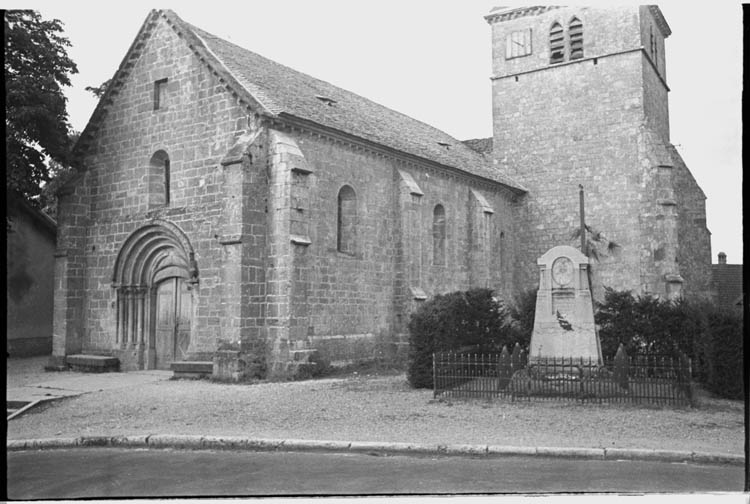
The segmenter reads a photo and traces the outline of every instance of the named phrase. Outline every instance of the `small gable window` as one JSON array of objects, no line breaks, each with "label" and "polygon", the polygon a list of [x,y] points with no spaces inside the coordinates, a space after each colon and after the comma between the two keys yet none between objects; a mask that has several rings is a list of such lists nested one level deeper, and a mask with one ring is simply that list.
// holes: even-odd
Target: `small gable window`
[{"label": "small gable window", "polygon": [[154,94],[153,92],[154,110],[165,109],[167,104],[166,97],[166,91],[168,79],[164,78],[154,82]]},{"label": "small gable window", "polygon": [[151,158],[149,166],[148,181],[149,208],[153,208],[169,206],[170,202],[170,186],[171,180],[169,155],[163,150],[158,150]]},{"label": "small gable window", "polygon": [[433,224],[432,228],[433,244],[433,265],[445,265],[445,251],[446,229],[445,208],[439,204],[435,206],[433,213]]},{"label": "small gable window", "polygon": [[569,24],[570,60],[580,59],[584,57],[583,44],[583,24],[577,17],[573,17]]},{"label": "small gable window", "polygon": [[340,190],[338,196],[337,229],[337,251],[350,254],[355,254],[356,236],[356,226],[357,208],[356,193],[352,187],[345,185]]},{"label": "small gable window", "polygon": [[554,22],[550,29],[549,43],[550,47],[550,64],[560,63],[564,61],[564,40],[563,27],[558,22]]}]

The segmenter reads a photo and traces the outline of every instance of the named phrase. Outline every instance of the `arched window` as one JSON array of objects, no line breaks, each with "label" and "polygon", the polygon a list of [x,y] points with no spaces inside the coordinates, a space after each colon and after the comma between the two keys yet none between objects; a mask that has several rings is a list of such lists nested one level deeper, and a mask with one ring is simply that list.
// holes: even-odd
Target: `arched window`
[{"label": "arched window", "polygon": [[558,22],[554,22],[551,27],[549,40],[550,50],[550,64],[560,63],[564,61],[564,41],[563,28]]},{"label": "arched window", "polygon": [[355,190],[351,187],[345,184],[340,190],[338,196],[337,240],[337,250],[344,253],[355,254],[356,230],[356,222],[357,206]]},{"label": "arched window", "polygon": [[445,265],[445,249],[446,229],[445,208],[439,204],[434,207],[433,216],[432,234],[433,238],[433,265]]},{"label": "arched window", "polygon": [[577,17],[573,17],[569,24],[570,60],[580,59],[584,57],[583,42],[583,26],[581,21]]},{"label": "arched window", "polygon": [[168,154],[162,150],[158,150],[151,158],[149,167],[148,182],[149,208],[155,208],[163,206],[169,206],[170,202],[170,162]]}]

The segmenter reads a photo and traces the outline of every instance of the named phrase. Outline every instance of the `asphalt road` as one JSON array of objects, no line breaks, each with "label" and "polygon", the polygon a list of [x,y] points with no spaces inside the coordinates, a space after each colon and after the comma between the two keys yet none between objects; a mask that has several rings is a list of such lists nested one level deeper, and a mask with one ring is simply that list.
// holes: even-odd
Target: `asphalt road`
[{"label": "asphalt road", "polygon": [[153,450],[91,448],[83,449],[11,452],[7,454],[8,497],[12,499],[53,499],[119,497],[317,495],[433,494],[453,493],[648,492],[741,491],[744,486],[744,471],[742,467],[625,461],[602,461],[517,457],[491,458],[380,456],[360,454]]}]

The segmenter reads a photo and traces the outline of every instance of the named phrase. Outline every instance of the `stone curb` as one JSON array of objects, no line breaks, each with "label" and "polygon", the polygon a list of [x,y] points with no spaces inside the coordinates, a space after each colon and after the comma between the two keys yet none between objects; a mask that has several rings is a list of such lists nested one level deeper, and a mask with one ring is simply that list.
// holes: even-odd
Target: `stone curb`
[{"label": "stone curb", "polygon": [[233,436],[213,436],[155,434],[128,436],[84,436],[76,438],[50,438],[19,440],[6,440],[6,451],[42,450],[87,447],[112,447],[169,449],[263,451],[305,451],[362,453],[375,454],[467,456],[482,457],[530,456],[585,459],[592,460],[634,460],[685,463],[745,465],[745,457],[740,455],[679,451],[616,448],[529,447],[494,445],[479,445],[463,444],[449,445],[410,443],[318,440],[280,439],[264,439]]}]

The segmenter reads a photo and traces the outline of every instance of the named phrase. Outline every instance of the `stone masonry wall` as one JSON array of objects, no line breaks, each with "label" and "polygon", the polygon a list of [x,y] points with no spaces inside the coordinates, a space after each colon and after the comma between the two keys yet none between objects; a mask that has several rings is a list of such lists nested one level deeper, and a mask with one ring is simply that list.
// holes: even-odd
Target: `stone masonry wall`
[{"label": "stone masonry wall", "polygon": [[87,298],[86,284],[87,268],[85,253],[87,228],[89,223],[90,191],[88,186],[89,174],[78,174],[58,192],[57,239],[55,254],[52,356],[49,363],[52,368],[64,365],[64,355],[79,353],[85,345],[85,320],[84,303]]},{"label": "stone masonry wall", "polygon": [[[368,357],[376,338],[389,338],[393,323],[393,297],[396,216],[394,212],[392,169],[383,158],[342,143],[336,143],[304,134],[295,134],[294,138],[313,173],[309,175],[306,185],[309,210],[308,246],[295,246],[295,261],[293,303],[294,320],[290,338],[297,341],[306,339],[330,360],[343,360],[359,357]],[[344,185],[351,186],[356,196],[356,212],[353,253],[337,251],[338,193]]]},{"label": "stone masonry wall", "polygon": [[[641,46],[641,35],[637,8],[625,6],[612,6],[605,9],[589,7],[567,7],[549,10],[541,14],[521,17],[506,21],[492,22],[493,76],[508,75],[535,70],[549,65],[550,58],[549,45],[550,28],[555,20],[563,26],[567,37],[568,22],[575,16],[583,23],[583,40],[584,58],[595,57],[630,50]],[[515,31],[531,28],[531,43],[532,51],[530,55],[506,59],[506,35]]]},{"label": "stone masonry wall", "polygon": [[[199,282],[192,291],[193,308],[190,352],[198,357],[214,351],[222,330],[222,260],[228,252],[221,243],[224,232],[222,217],[226,210],[222,203],[224,168],[220,162],[240,134],[250,129],[246,112],[190,50],[185,42],[160,18],[144,49],[109,108],[83,161],[88,171],[86,183],[91,192],[90,223],[86,235],[85,258],[85,289],[87,293],[83,316],[85,327],[84,350],[105,352],[113,350],[116,325],[115,292],[111,286],[113,268],[118,251],[129,234],[155,218],[167,220],[181,228],[191,242],[199,270]],[[167,207],[149,210],[149,160],[158,149],[169,155],[171,174],[171,204]],[[167,78],[166,93],[158,110],[154,110],[154,81]],[[260,236],[266,231],[261,227],[245,230]]]},{"label": "stone masonry wall", "polygon": [[[510,196],[493,184],[482,184],[423,165],[406,164],[344,142],[334,142],[319,136],[296,132],[290,135],[304,159],[307,173],[292,179],[292,209],[297,209],[290,218],[292,263],[289,344],[291,348],[314,347],[330,360],[338,361],[369,357],[385,347],[393,348],[404,340],[409,312],[416,306],[415,293],[419,291],[426,297],[473,286],[492,286],[502,295],[511,293],[511,263],[507,244],[512,238]],[[485,270],[491,273],[472,285],[470,257],[472,247],[470,222],[472,206],[470,188],[480,192],[492,207],[490,240]],[[356,195],[356,226],[354,250],[351,254],[337,250],[338,193],[345,184],[352,187]],[[446,210],[445,264],[433,265],[433,211],[438,203]],[[413,195],[414,203],[405,211],[400,202],[401,178],[400,171],[409,173],[422,192],[420,196]]]},{"label": "stone masonry wall", "polygon": [[679,154],[675,148],[670,148],[674,165],[675,191],[677,198],[678,222],[678,239],[677,260],[681,274],[685,281],[684,288],[688,296],[694,296],[706,299],[710,298],[711,270],[711,250],[710,233],[706,226],[706,219],[705,196]]},{"label": "stone masonry wall", "polygon": [[578,245],[571,235],[579,226],[579,184],[584,185],[586,222],[622,246],[615,257],[605,258],[595,265],[595,296],[602,297],[602,285],[635,290],[639,289],[640,227],[639,217],[641,193],[644,183],[638,149],[638,127],[643,120],[640,54],[636,52],[600,59],[597,64],[587,61],[522,75],[516,81],[513,77],[494,80],[494,121],[495,163],[499,169],[506,170],[529,190],[524,205],[517,208],[515,232],[518,245],[518,253],[515,285],[522,289],[535,287],[537,282],[536,259],[550,248],[559,244]]},{"label": "stone masonry wall", "polygon": [[[602,299],[604,286],[644,293],[666,294],[665,279],[679,274],[680,269],[675,259],[677,247],[677,223],[671,162],[664,151],[669,139],[667,96],[664,74],[663,39],[648,9],[627,6],[603,9],[570,7],[493,23],[493,94],[495,166],[507,170],[529,190],[523,204],[516,207],[516,231],[520,266],[516,271],[516,285],[522,289],[537,285],[535,260],[554,245],[579,243],[570,236],[579,225],[578,184],[584,185],[586,222],[620,245],[615,254],[593,263],[595,297]],[[565,26],[574,15],[583,22],[584,59],[549,65],[549,28],[555,19]],[[532,55],[505,59],[506,35],[530,28],[532,32]],[[644,28],[653,25],[657,39],[659,75],[642,49]]]}]

